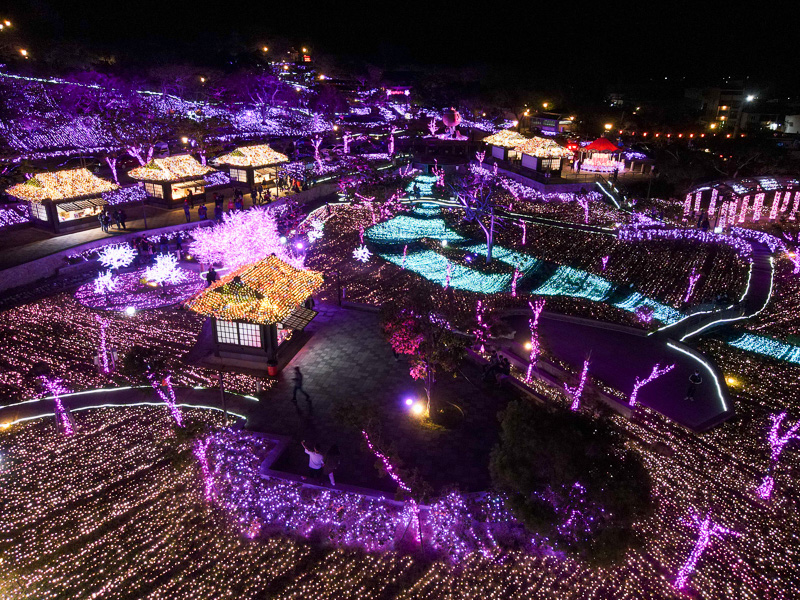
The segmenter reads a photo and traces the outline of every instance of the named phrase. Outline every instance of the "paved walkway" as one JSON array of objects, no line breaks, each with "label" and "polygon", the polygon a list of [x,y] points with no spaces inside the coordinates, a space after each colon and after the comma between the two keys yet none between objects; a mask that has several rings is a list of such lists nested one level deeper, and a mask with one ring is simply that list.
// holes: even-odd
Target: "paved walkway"
[{"label": "paved walkway", "polygon": [[[437,397],[463,407],[465,419],[461,427],[451,430],[424,427],[409,411],[403,400],[425,396],[422,387],[410,377],[406,360],[396,361],[381,334],[378,314],[318,304],[320,313],[309,328],[313,336],[279,377],[276,385],[263,393],[258,401],[228,394],[228,410],[247,417],[247,429],[291,437],[288,448],[271,468],[281,471],[304,475],[308,462],[300,441],[317,442],[325,451],[336,442],[343,454],[336,481],[395,494],[397,487],[387,476],[381,476],[375,467],[376,457],[364,447],[360,431],[346,429],[336,417],[336,405],[351,398],[371,404],[379,415],[384,437],[407,466],[418,467],[424,480],[432,484],[437,491],[454,484],[464,491],[480,491],[489,488],[488,459],[499,433],[497,414],[507,403],[507,392],[481,383],[479,370],[466,363],[457,378],[442,375],[434,390]],[[161,402],[150,388],[68,395],[63,401],[69,409],[108,403]],[[53,413],[52,401],[0,407],[0,424],[23,417]],[[219,390],[177,389],[179,403],[212,407],[221,407]],[[311,402],[300,399],[296,407],[291,401],[292,369],[296,365],[301,367]]]},{"label": "paved walkway", "polygon": [[[128,230],[117,230],[113,225],[108,233],[103,232],[99,225],[90,229],[59,235],[33,227],[22,228],[5,232],[0,237],[0,271],[15,266],[83,244],[101,239],[112,239],[125,233],[142,231],[186,223],[185,215],[182,207],[167,209],[149,205],[134,204],[125,207],[130,219],[127,223]],[[197,202],[191,213],[191,221],[198,221]],[[244,207],[253,206],[249,195],[244,196]],[[205,203],[209,210],[209,216],[213,216],[213,200]],[[146,209],[147,227],[145,229],[143,215]]]},{"label": "paved walkway", "polygon": [[[657,362],[663,366],[676,364],[673,370],[641,388],[638,395],[638,401],[674,421],[694,431],[703,431],[726,420],[734,414],[723,377],[710,361],[704,361],[696,356],[671,346],[664,340],[619,330],[607,329],[585,320],[568,321],[543,314],[539,329],[545,349],[568,364],[573,374],[578,374],[587,355],[591,352],[590,374],[626,394],[631,394],[636,377],[644,380]],[[523,345],[530,340],[528,317],[512,317],[509,321],[516,330],[515,341]],[[689,377],[696,369],[700,369],[703,382],[696,391],[695,402],[685,400]]]}]

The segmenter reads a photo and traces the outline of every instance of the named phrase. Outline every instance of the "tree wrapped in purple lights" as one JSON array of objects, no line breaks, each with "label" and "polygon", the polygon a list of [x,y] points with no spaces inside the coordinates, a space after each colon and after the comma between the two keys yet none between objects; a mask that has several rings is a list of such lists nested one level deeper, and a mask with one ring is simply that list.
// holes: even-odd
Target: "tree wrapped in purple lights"
[{"label": "tree wrapped in purple lights", "polygon": [[105,246],[97,255],[98,261],[105,267],[109,269],[117,269],[129,266],[133,262],[136,257],[136,251],[127,243]]},{"label": "tree wrapped in purple lights", "polygon": [[590,364],[590,357],[587,357],[584,361],[581,373],[577,385],[573,387],[568,386],[565,382],[564,387],[565,392],[572,402],[570,407],[572,411],[577,411],[580,406],[580,403],[587,377],[589,364]]},{"label": "tree wrapped in purple lights", "polygon": [[695,513],[691,514],[692,522],[688,525],[694,525],[698,530],[698,537],[690,554],[679,571],[674,584],[676,589],[684,591],[688,588],[688,583],[691,576],[694,572],[701,557],[705,551],[712,543],[714,539],[721,539],[725,536],[733,536],[737,537],[741,534],[712,522],[710,512],[702,519]]},{"label": "tree wrapped in purple lights", "polygon": [[[785,411],[779,414],[770,415],[771,425],[767,435],[767,440],[770,447],[770,471],[776,466],[786,446],[793,440],[800,440],[800,420],[791,425],[782,434],[780,431],[788,412]],[[756,495],[764,500],[770,500],[774,486],[774,478],[769,471],[764,477],[761,484],[756,490]]]},{"label": "tree wrapped in purple lights", "polygon": [[39,377],[46,390],[50,393],[54,401],[56,421],[60,432],[65,436],[72,436],[75,430],[72,415],[65,408],[62,401],[61,396],[69,392],[69,390],[59,378],[48,375],[40,375]]},{"label": "tree wrapped in purple lights", "polygon": [[637,405],[637,401],[639,390],[644,386],[650,383],[660,377],[668,373],[674,369],[676,365],[675,364],[669,365],[663,368],[657,362],[646,379],[641,379],[637,376],[635,380],[633,389],[629,401],[629,405],[632,409]]},{"label": "tree wrapped in purple lights", "polygon": [[530,333],[531,331],[529,362],[525,379],[526,383],[530,383],[532,379],[532,371],[541,353],[541,347],[538,330],[538,322],[545,305],[545,299],[539,299],[534,302],[528,302],[534,316],[529,321]]}]

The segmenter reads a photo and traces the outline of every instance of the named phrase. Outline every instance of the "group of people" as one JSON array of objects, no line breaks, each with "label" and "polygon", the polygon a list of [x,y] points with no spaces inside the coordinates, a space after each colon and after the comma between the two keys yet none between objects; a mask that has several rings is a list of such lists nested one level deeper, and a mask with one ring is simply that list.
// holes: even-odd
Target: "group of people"
[{"label": "group of people", "polygon": [[251,196],[254,205],[268,204],[273,201],[272,192],[268,186],[268,182],[265,178],[261,183],[257,183],[250,188]]},{"label": "group of people", "polygon": [[[142,266],[150,263],[153,255],[170,252],[171,248],[171,241],[166,235],[162,235],[154,240],[151,240],[144,236],[133,239],[132,243],[137,253],[133,263],[137,266]],[[184,239],[183,234],[179,231],[174,238],[175,248],[178,252],[182,252]]]},{"label": "group of people", "polygon": [[497,376],[501,374],[506,375],[511,375],[511,364],[507,357],[502,356],[495,350],[493,350],[488,365],[484,366],[483,380],[489,382],[497,383]]},{"label": "group of people", "polygon": [[127,230],[126,222],[127,220],[127,215],[124,209],[120,208],[114,209],[110,214],[107,208],[105,208],[98,216],[102,231],[108,233],[112,222],[113,222],[117,229]]}]

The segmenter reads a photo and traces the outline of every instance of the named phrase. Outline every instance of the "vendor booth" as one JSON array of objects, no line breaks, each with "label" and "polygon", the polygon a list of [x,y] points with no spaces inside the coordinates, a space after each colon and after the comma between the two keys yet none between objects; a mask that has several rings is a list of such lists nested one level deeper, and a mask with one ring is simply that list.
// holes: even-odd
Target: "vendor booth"
[{"label": "vendor booth", "polygon": [[201,164],[190,155],[178,155],[164,158],[156,158],[147,164],[136,168],[128,172],[129,177],[142,182],[148,197],[155,199],[156,203],[168,206],[174,206],[183,202],[184,198],[189,195],[204,196],[206,183],[204,176],[214,171],[212,168]]},{"label": "vendor booth", "polygon": [[581,171],[606,173],[623,172],[625,167],[624,159],[622,156],[622,149],[606,138],[601,137],[580,149],[580,167]]},{"label": "vendor booth", "polygon": [[232,181],[252,186],[265,181],[269,184],[277,178],[277,166],[288,161],[288,156],[274,150],[268,145],[257,145],[240,147],[216,159],[213,164],[226,168]]},{"label": "vendor booth", "polygon": [[40,173],[35,175],[23,183],[12,186],[6,190],[8,195],[29,203],[31,217],[34,224],[57,233],[96,226],[98,226],[98,216],[106,205],[106,201],[101,194],[117,190],[119,186],[109,181],[99,178],[85,168]]},{"label": "vendor booth", "polygon": [[486,137],[482,141],[491,147],[491,156],[496,159],[503,160],[512,160],[519,159],[520,155],[514,148],[528,140],[519,133],[510,129],[506,129]]},{"label": "vendor booth", "polygon": [[551,174],[553,173],[560,174],[564,159],[572,158],[572,152],[563,146],[550,139],[539,137],[533,137],[516,146],[514,150],[521,155],[521,166],[539,172]]}]

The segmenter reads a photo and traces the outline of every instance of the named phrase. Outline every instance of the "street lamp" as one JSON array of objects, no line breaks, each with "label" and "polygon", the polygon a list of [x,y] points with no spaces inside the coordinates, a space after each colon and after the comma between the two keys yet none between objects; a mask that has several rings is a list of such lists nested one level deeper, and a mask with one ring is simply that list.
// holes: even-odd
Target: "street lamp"
[{"label": "street lamp", "polygon": [[19,51],[22,56],[27,58],[28,56],[28,51],[25,49],[20,49]]},{"label": "street lamp", "polygon": [[267,51],[268,53],[268,48],[267,46],[263,46],[262,51],[266,53]]},{"label": "street lamp", "polygon": [[607,131],[609,131],[613,128],[613,124],[611,123],[605,123],[604,125],[604,129]]},{"label": "street lamp", "polygon": [[548,102],[544,102],[542,105],[544,109],[547,109],[549,107],[549,103]]},{"label": "street lamp", "polygon": [[739,131],[740,131],[742,114],[743,112],[744,102],[752,102],[758,97],[753,94],[749,94],[745,97],[743,102],[740,102],[735,126],[733,136],[734,138],[738,137]]}]

